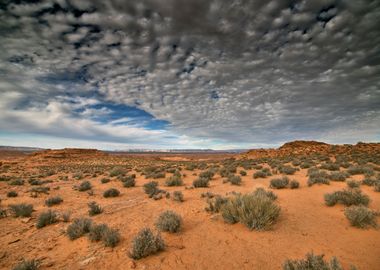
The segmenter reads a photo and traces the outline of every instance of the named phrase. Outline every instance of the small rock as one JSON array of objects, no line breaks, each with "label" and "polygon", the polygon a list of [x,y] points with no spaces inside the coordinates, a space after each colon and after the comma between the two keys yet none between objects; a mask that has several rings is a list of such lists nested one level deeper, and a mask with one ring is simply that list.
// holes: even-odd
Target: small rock
[{"label": "small rock", "polygon": [[78,263],[83,266],[87,265],[96,259],[96,257],[94,256],[92,257],[90,257],[80,262]]},{"label": "small rock", "polygon": [[32,219],[29,217],[25,217],[27,218],[23,218],[22,217],[21,222],[26,223],[27,223]]}]

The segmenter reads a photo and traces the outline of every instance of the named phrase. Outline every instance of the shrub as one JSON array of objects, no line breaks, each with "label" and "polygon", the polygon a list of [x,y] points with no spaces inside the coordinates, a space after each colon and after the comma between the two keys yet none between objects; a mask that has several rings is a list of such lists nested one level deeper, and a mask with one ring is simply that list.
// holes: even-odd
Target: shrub
[{"label": "shrub", "polygon": [[343,172],[332,172],[331,174],[330,172],[329,179],[332,181],[345,181],[348,176],[347,177],[347,173]]},{"label": "shrub", "polygon": [[145,184],[144,183],[143,189],[144,187],[144,192],[150,197],[152,197],[157,194],[159,193],[158,184],[158,182],[154,181],[150,181],[152,182],[149,182]]},{"label": "shrub", "polygon": [[[306,259],[296,260],[286,260],[284,264],[283,265],[283,270],[343,270],[340,263],[339,262],[334,256],[329,263],[324,260],[324,255],[314,255],[313,253],[309,253],[306,255]],[[351,270],[352,270],[356,269],[351,267]]]},{"label": "shrub", "polygon": [[380,183],[380,180],[375,179],[370,177],[366,177],[362,180],[362,184],[364,185],[371,186],[377,185],[375,184]]},{"label": "shrub", "polygon": [[169,210],[162,213],[161,213],[156,222],[156,227],[161,231],[169,232],[174,233],[179,231],[181,227],[182,223],[182,219],[179,215],[174,212]]},{"label": "shrub", "polygon": [[270,173],[263,170],[262,170],[255,172],[253,175],[253,177],[254,179],[259,178],[266,178],[266,177],[271,175]]},{"label": "shrub", "polygon": [[309,178],[307,184],[308,182],[308,186],[311,186],[315,184],[327,184],[327,186],[330,182],[328,178],[329,178],[329,175],[324,171],[314,170],[309,173],[308,174]]},{"label": "shrub", "polygon": [[108,178],[102,178],[101,181],[102,185],[103,184],[110,182],[110,179]]},{"label": "shrub", "polygon": [[118,231],[114,229],[111,228],[107,228],[103,233],[102,237],[102,241],[106,247],[115,247],[120,241],[120,235]]},{"label": "shrub", "polygon": [[304,169],[309,168],[313,166],[313,163],[309,162],[304,162],[300,164],[300,168]]},{"label": "shrub", "polygon": [[346,182],[347,186],[350,188],[356,188],[360,187],[360,182],[358,182],[354,180],[350,180]]},{"label": "shrub", "polygon": [[289,175],[293,175],[297,170],[296,168],[290,166],[286,166],[285,164],[285,166],[281,166],[279,169],[279,170],[281,173]]},{"label": "shrub", "polygon": [[247,174],[247,172],[243,170],[242,170],[239,172],[241,176],[246,176]]},{"label": "shrub", "polygon": [[174,191],[173,194],[173,200],[175,201],[182,202],[184,201],[184,197],[182,192],[180,191]]},{"label": "shrub", "polygon": [[33,206],[32,204],[28,204],[22,203],[20,204],[14,204],[9,206],[11,211],[12,211],[15,217],[30,217],[33,211]]},{"label": "shrub", "polygon": [[340,167],[340,165],[335,163],[325,163],[321,165],[320,168],[323,169],[331,171],[339,171]]},{"label": "shrub", "polygon": [[344,189],[344,190],[326,194],[324,196],[325,202],[327,206],[333,206],[338,203],[340,203],[347,206],[356,205],[363,205],[367,206],[369,204],[370,200],[367,194],[362,194],[362,193],[360,189]]},{"label": "shrub", "polygon": [[63,202],[63,199],[61,197],[57,196],[56,197],[52,197],[47,199],[46,201],[45,199],[45,205],[49,207],[54,206],[52,205],[57,205]]},{"label": "shrub", "polygon": [[272,199],[263,193],[251,193],[253,194],[237,195],[229,199],[226,203],[222,205],[220,210],[224,219],[228,223],[233,224],[239,222],[243,223],[245,225],[251,230],[264,230],[269,228],[277,219],[279,215],[280,211],[280,207],[273,203]]},{"label": "shrub", "polygon": [[90,190],[92,187],[91,183],[88,181],[85,181],[81,182],[81,183],[78,188],[78,191],[82,192],[85,191]]},{"label": "shrub", "polygon": [[136,259],[140,259],[159,252],[160,251],[164,250],[165,246],[164,242],[159,234],[155,235],[153,233],[149,228],[144,228],[135,236],[132,242],[132,248],[129,254],[131,258]]},{"label": "shrub", "polygon": [[207,188],[209,185],[209,179],[203,178],[202,179],[201,177],[193,181],[193,186],[196,188]]},{"label": "shrub", "polygon": [[263,188],[257,188],[253,193],[254,195],[261,196],[266,196],[272,200],[273,200],[273,201],[277,199],[277,195],[271,191],[267,191]]},{"label": "shrub", "polygon": [[123,185],[123,186],[127,188],[134,187],[136,183],[135,179],[134,177],[129,175],[130,176],[125,177],[122,179]]},{"label": "shrub", "polygon": [[227,202],[228,200],[228,199],[219,195],[216,196],[207,200],[208,206],[205,210],[209,212],[215,213],[219,213],[220,211],[221,206]]},{"label": "shrub", "polygon": [[228,178],[228,182],[229,182],[233,185],[241,185],[241,181],[242,181],[240,176],[236,175],[230,175]]},{"label": "shrub", "polygon": [[9,185],[19,186],[24,185],[24,180],[18,179],[14,179],[16,180],[11,180],[13,181],[9,182]]},{"label": "shrub", "polygon": [[36,226],[39,229],[44,227],[48,225],[56,223],[58,221],[56,213],[50,210],[47,211],[42,213],[38,216]]},{"label": "shrub", "polygon": [[291,189],[295,189],[299,188],[299,182],[295,180],[291,180],[293,181],[290,181],[290,187]]},{"label": "shrub", "polygon": [[69,225],[67,229],[67,235],[69,236],[70,240],[74,240],[80,237],[89,232],[91,227],[92,223],[91,219],[85,218],[78,218],[73,220],[72,224]]},{"label": "shrub", "polygon": [[116,176],[123,175],[127,172],[126,171],[124,168],[118,167],[113,168],[110,172],[110,177],[114,177]]},{"label": "shrub", "polygon": [[270,184],[270,188],[276,189],[280,189],[285,188],[288,186],[289,182],[289,181],[288,177],[284,176],[286,177],[271,179]]},{"label": "shrub", "polygon": [[380,192],[380,181],[378,182],[374,185],[374,191],[376,192]]},{"label": "shrub", "polygon": [[64,222],[69,222],[70,220],[71,213],[70,212],[66,212],[62,214],[62,218]]},{"label": "shrub", "polygon": [[368,166],[358,165],[354,166],[350,166],[347,170],[348,173],[352,175],[356,175],[363,174],[367,176],[371,176],[374,175],[374,171],[372,167]]},{"label": "shrub", "polygon": [[8,198],[13,197],[17,197],[18,195],[19,194],[15,191],[10,191],[7,193],[7,197],[10,197]]},{"label": "shrub", "polygon": [[375,212],[362,205],[358,206],[353,205],[345,209],[345,215],[349,221],[351,225],[360,228],[367,228],[371,226],[373,227],[377,227],[377,224]]},{"label": "shrub", "polygon": [[104,190],[103,196],[104,198],[115,197],[119,196],[120,195],[120,191],[114,188],[111,188],[109,189],[105,191]]},{"label": "shrub", "polygon": [[109,227],[105,224],[95,224],[90,227],[90,229],[88,235],[89,240],[94,242],[99,241],[102,239],[104,233],[108,228]]},{"label": "shrub", "polygon": [[89,210],[88,211],[89,215],[92,216],[97,215],[103,212],[103,210],[95,201],[91,201],[93,202],[88,203]]},{"label": "shrub", "polygon": [[39,267],[40,263],[39,261],[34,259],[32,260],[26,260],[22,259],[24,260],[18,264],[14,267],[13,266],[12,270],[37,270]]},{"label": "shrub", "polygon": [[199,178],[203,178],[209,180],[211,180],[214,175],[214,172],[213,172],[209,170],[207,171],[202,172],[199,174]]},{"label": "shrub", "polygon": [[167,179],[166,180],[165,184],[167,185],[165,186],[182,186],[183,184],[183,180],[178,176],[172,176]]}]

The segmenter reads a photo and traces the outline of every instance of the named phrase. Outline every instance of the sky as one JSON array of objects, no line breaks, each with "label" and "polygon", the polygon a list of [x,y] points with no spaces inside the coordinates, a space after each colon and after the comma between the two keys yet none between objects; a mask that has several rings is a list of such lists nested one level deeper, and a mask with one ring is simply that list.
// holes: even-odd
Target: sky
[{"label": "sky", "polygon": [[380,141],[380,0],[313,0],[305,1],[283,0],[127,0],[0,0],[0,145],[33,146],[48,148],[79,147],[115,150],[126,149],[188,149],[201,148],[224,149],[274,147],[291,140],[317,140],[335,144]]}]

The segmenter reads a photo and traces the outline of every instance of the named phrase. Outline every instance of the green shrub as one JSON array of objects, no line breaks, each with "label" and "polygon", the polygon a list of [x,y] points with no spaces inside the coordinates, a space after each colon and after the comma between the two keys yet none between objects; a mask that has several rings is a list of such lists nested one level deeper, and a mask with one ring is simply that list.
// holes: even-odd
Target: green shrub
[{"label": "green shrub", "polygon": [[265,196],[269,197],[273,201],[277,199],[277,195],[271,191],[267,191],[263,188],[257,188],[253,193],[254,195],[261,196]]},{"label": "green shrub", "polygon": [[145,184],[144,183],[143,189],[144,187],[144,192],[150,197],[152,197],[157,194],[158,194],[160,190],[158,188],[158,182],[154,181],[150,181],[152,182],[149,182]]},{"label": "green shrub", "polygon": [[241,176],[246,176],[247,174],[247,172],[243,170],[242,170],[239,172]]},{"label": "green shrub", "polygon": [[7,197],[10,197],[8,198],[13,197],[17,197],[18,195],[19,194],[15,191],[10,191],[7,193]]},{"label": "green shrub", "polygon": [[279,171],[284,174],[291,175],[292,175],[298,170],[295,168],[290,166],[284,165],[279,167]]},{"label": "green shrub", "polygon": [[24,260],[18,264],[14,267],[13,266],[12,270],[37,270],[39,268],[40,264],[40,262],[39,261],[34,259],[32,260],[26,260],[22,259]]},{"label": "green shrub", "polygon": [[202,179],[201,177],[193,181],[193,186],[196,188],[207,188],[209,185],[209,179],[203,178]]},{"label": "green shrub", "polygon": [[378,183],[380,183],[380,180],[373,178],[369,177],[365,177],[362,181],[362,184],[365,185],[369,186],[373,186]]},{"label": "green shrub", "polygon": [[350,188],[356,188],[360,187],[360,182],[358,182],[354,180],[350,180],[346,182],[347,186]]},{"label": "green shrub", "polygon": [[313,163],[309,162],[303,162],[300,164],[300,168],[304,169],[309,168],[313,166]]},{"label": "green shrub", "polygon": [[91,183],[88,181],[85,181],[81,182],[81,183],[78,188],[78,191],[83,192],[91,189],[92,187]]},{"label": "green shrub", "polygon": [[360,228],[377,227],[376,215],[375,212],[362,205],[358,206],[353,205],[351,206],[346,208],[344,213],[347,218],[352,226],[354,226]]},{"label": "green shrub", "polygon": [[367,176],[370,176],[374,175],[374,171],[372,167],[368,166],[358,165],[354,165],[356,166],[350,166],[347,170],[348,173],[352,175],[356,175],[363,174]]},{"label": "green shrub", "polygon": [[214,174],[215,173],[209,170],[207,171],[202,172],[199,174],[199,178],[203,178],[209,180],[211,180],[213,178]]},{"label": "green shrub", "polygon": [[70,240],[74,240],[84,235],[89,232],[91,227],[92,223],[91,219],[85,218],[78,218],[73,220],[72,224],[69,225],[67,229],[67,234],[70,239]]},{"label": "green shrub", "polygon": [[94,201],[93,201],[89,203],[88,204],[89,209],[88,212],[90,216],[94,216],[99,214],[103,212],[103,209]]},{"label": "green shrub", "polygon": [[104,233],[108,228],[109,227],[105,224],[93,224],[95,225],[91,225],[88,235],[89,240],[93,242],[100,241],[102,238]]},{"label": "green shrub", "polygon": [[308,179],[308,186],[311,186],[315,184],[327,184],[327,186],[330,182],[329,179],[329,175],[324,171],[314,170],[309,173],[308,174],[309,178]]},{"label": "green shrub", "polygon": [[263,193],[251,193],[253,194],[237,195],[233,196],[235,197],[228,198],[228,201],[222,205],[220,210],[223,218],[228,223],[233,224],[238,222],[242,223],[247,226],[251,230],[264,230],[269,228],[277,219],[279,215],[280,211],[280,207],[273,203],[272,199],[266,195],[263,195]]},{"label": "green shrub", "polygon": [[339,171],[340,167],[340,165],[335,163],[325,163],[321,165],[320,168],[325,170],[334,171]]},{"label": "green shrub", "polygon": [[102,184],[109,183],[110,181],[110,179],[108,178],[102,178],[101,181]]},{"label": "green shrub", "polygon": [[104,190],[103,197],[105,198],[114,197],[118,197],[120,195],[120,191],[114,188],[111,188],[109,189],[105,191]]},{"label": "green shrub", "polygon": [[299,182],[295,180],[291,180],[293,181],[290,181],[290,187],[291,189],[295,189],[299,188]]},{"label": "green shrub", "polygon": [[353,189],[349,188],[351,189],[345,189],[341,191],[337,191],[332,193],[325,194],[324,196],[325,202],[327,206],[333,206],[338,203],[340,203],[347,206],[356,205],[363,205],[367,206],[368,205],[370,201],[369,197],[365,194],[362,194],[361,190],[359,189]]},{"label": "green shrub", "polygon": [[129,175],[126,177],[122,178],[123,186],[127,188],[134,187],[136,183],[135,178],[133,176]]},{"label": "green shrub", "polygon": [[343,172],[332,172],[331,174],[330,172],[329,179],[332,181],[345,181],[348,176],[347,173]]},{"label": "green shrub", "polygon": [[99,224],[95,225],[92,225],[89,232],[88,237],[91,241],[102,241],[106,247],[115,247],[120,241],[120,235],[118,231],[114,229],[109,228],[106,224]]},{"label": "green shrub", "polygon": [[183,184],[183,180],[178,176],[172,176],[167,179],[166,180],[165,184],[167,185],[165,186],[182,186]]},{"label": "green shrub", "polygon": [[[283,270],[343,270],[340,263],[339,262],[334,256],[329,263],[324,260],[324,255],[314,255],[313,253],[309,253],[306,255],[306,259],[294,260],[286,260],[284,264],[283,265]],[[356,268],[351,267],[351,270],[353,270]]]},{"label": "green shrub", "polygon": [[164,242],[159,234],[155,235],[153,233],[149,228],[144,228],[135,236],[132,242],[132,248],[129,254],[131,258],[136,259],[140,259],[159,252],[160,251],[164,250],[165,246]]},{"label": "green shrub", "polygon": [[110,172],[110,177],[113,177],[122,175],[126,174],[126,170],[123,168],[120,167],[117,167],[113,168]]},{"label": "green shrub", "polygon": [[179,215],[172,211],[169,210],[162,213],[161,213],[156,222],[156,227],[161,231],[167,232],[174,233],[178,232],[181,228],[182,223],[182,219]]},{"label": "green shrub", "polygon": [[184,197],[182,192],[180,191],[174,191],[173,194],[173,200],[175,201],[182,202],[184,201]]},{"label": "green shrub", "polygon": [[36,226],[39,229],[51,224],[58,222],[57,215],[56,213],[50,210],[47,211],[42,213],[38,216]]},{"label": "green shrub", "polygon": [[270,184],[270,188],[277,189],[282,189],[287,187],[289,183],[289,178],[285,176],[281,178],[277,178],[271,179]]},{"label": "green shrub", "polygon": [[[258,171],[253,174],[253,177],[254,179],[259,178],[266,178],[267,176],[271,176],[271,173],[270,172],[263,169],[259,171]],[[266,167],[265,169],[267,169]]]},{"label": "green shrub", "polygon": [[45,201],[45,205],[49,207],[54,206],[52,205],[57,205],[63,202],[63,199],[61,197],[57,196],[49,198],[46,200]]},{"label": "green shrub", "polygon": [[10,180],[9,185],[18,186],[24,185],[24,180],[18,179],[16,179],[11,181]]},{"label": "green shrub", "polygon": [[30,217],[33,211],[33,206],[32,204],[28,204],[22,203],[20,204],[14,204],[9,206],[11,211],[14,215],[16,217]]},{"label": "green shrub", "polygon": [[219,213],[220,211],[221,206],[227,202],[228,200],[228,199],[219,195],[216,196],[211,198],[210,197],[207,201],[208,205],[205,210],[209,212],[215,213]]},{"label": "green shrub", "polygon": [[233,185],[241,185],[242,179],[241,181],[241,177],[237,175],[230,175],[228,178],[228,182],[229,182]]}]

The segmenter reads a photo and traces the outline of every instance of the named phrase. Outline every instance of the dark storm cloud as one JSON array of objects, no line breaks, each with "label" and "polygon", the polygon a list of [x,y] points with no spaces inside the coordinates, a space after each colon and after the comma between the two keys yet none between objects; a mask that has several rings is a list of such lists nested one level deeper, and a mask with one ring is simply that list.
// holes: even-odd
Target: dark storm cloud
[{"label": "dark storm cloud", "polygon": [[[32,110],[36,115],[46,113],[46,106],[56,103],[63,107],[59,97],[75,97],[80,92],[83,102],[112,103],[134,106],[170,123],[170,132],[200,139],[210,138],[231,144],[248,143],[276,144],[283,141],[300,138],[326,140],[332,142],[351,142],[359,140],[379,140],[380,100],[380,2],[331,0],[315,1],[251,1],[157,0],[135,1],[5,1],[0,7],[0,32],[3,38],[0,43],[0,64],[2,111],[6,111],[0,118],[1,127],[22,131],[28,121],[37,121],[26,117]],[[89,133],[104,138],[102,131],[112,140],[115,126],[111,123],[99,125],[88,113],[80,118],[72,114],[71,102],[67,109],[58,109],[60,117],[66,119],[68,124],[87,120],[89,125],[75,136],[82,137]],[[48,121],[39,119],[34,131],[44,133],[48,130],[54,130],[59,121]],[[127,125],[118,140],[126,136],[131,139],[136,134],[127,131]],[[28,103],[23,112],[20,108],[26,98]],[[106,114],[107,111],[92,110],[94,114]],[[19,104],[18,109],[10,106],[11,102]],[[97,99],[92,101],[94,91]],[[79,107],[87,105],[79,102]]]}]

